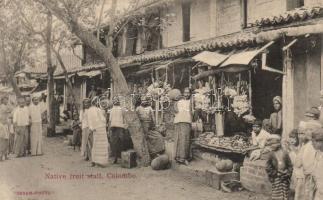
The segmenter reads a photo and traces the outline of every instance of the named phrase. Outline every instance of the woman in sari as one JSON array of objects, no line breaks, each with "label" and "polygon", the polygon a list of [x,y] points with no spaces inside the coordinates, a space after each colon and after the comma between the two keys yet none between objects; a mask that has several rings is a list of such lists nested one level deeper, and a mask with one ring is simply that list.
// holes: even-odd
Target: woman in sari
[{"label": "woman in sari", "polygon": [[100,98],[96,97],[92,99],[92,106],[89,108],[88,113],[88,125],[90,130],[93,134],[93,138],[92,155],[92,166],[96,166],[95,165],[103,167],[107,165],[108,163],[108,142],[106,128],[106,119],[104,110],[99,109],[98,107],[99,103],[99,99]]}]

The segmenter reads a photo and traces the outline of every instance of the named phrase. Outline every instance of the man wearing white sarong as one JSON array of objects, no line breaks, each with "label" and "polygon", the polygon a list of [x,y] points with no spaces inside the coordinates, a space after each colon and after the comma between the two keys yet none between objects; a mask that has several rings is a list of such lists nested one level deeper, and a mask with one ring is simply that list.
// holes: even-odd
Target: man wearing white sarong
[{"label": "man wearing white sarong", "polygon": [[39,106],[39,101],[38,97],[33,97],[32,100],[33,103],[30,106],[30,111],[31,127],[30,137],[31,147],[31,154],[32,156],[41,155],[42,153],[42,117],[41,119],[42,112],[40,104]]},{"label": "man wearing white sarong", "polygon": [[92,145],[90,140],[89,142],[89,137],[90,133],[88,125],[88,117],[87,115],[90,104],[91,103],[89,99],[84,99],[83,102],[83,108],[84,109],[80,110],[80,119],[82,126],[82,132],[81,151],[81,156],[84,156],[85,160],[91,160],[91,153]]},{"label": "man wearing white sarong", "polygon": [[92,166],[98,165],[99,166],[106,166],[108,163],[108,142],[106,130],[106,118],[104,112],[104,111],[97,107],[98,105],[98,97],[95,97],[92,101],[92,105],[89,109],[87,115],[88,113],[88,124],[89,128],[93,133],[93,137],[92,158]]}]

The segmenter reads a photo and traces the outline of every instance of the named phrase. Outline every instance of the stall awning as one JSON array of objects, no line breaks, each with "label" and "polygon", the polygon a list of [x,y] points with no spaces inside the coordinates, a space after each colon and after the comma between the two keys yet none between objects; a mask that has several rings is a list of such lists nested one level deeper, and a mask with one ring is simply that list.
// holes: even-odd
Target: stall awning
[{"label": "stall awning", "polygon": [[261,53],[274,43],[274,41],[272,41],[260,48],[256,49],[249,50],[245,50],[241,52],[238,52],[233,54],[229,54],[227,59],[217,68],[212,69],[207,71],[205,71],[193,77],[191,77],[195,80],[196,80],[209,76],[213,75],[220,72],[240,72],[246,70],[250,68],[249,64],[257,55]]},{"label": "stall awning", "polygon": [[241,52],[236,53],[232,55],[225,61],[220,65],[221,68],[226,67],[232,65],[248,65],[258,54],[262,52],[274,43],[274,41],[272,41],[270,42],[264,46],[258,49],[249,50],[245,50]]},{"label": "stall awning", "polygon": [[217,66],[226,60],[229,56],[230,55],[226,55],[215,52],[204,51],[200,53],[193,57],[194,60],[197,61],[205,63],[211,66]]},{"label": "stall awning", "polygon": [[169,61],[157,61],[159,62],[154,62],[143,65],[140,67],[139,71],[135,72],[135,73],[131,75],[135,76],[139,76],[145,74],[151,73],[152,71],[156,69],[156,70],[160,68],[160,67],[164,67],[164,66],[169,64],[171,62]]},{"label": "stall awning", "polygon": [[94,77],[100,75],[101,75],[101,71],[100,70],[96,70],[94,71],[88,71],[90,72],[82,71],[77,73],[79,77],[80,76],[86,76],[92,78],[90,77]]}]

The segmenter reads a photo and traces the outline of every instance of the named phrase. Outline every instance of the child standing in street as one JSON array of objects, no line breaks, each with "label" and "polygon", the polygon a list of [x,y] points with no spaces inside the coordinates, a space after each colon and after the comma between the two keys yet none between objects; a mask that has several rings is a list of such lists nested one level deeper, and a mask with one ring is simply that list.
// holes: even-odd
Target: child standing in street
[{"label": "child standing in street", "polygon": [[304,178],[303,169],[299,161],[299,155],[300,149],[302,144],[299,139],[299,131],[298,129],[294,129],[289,135],[289,137],[287,145],[287,149],[289,153],[290,158],[293,165],[293,172],[291,182],[291,189],[293,193],[294,199],[295,200],[300,200],[304,199]]},{"label": "child standing in street", "polygon": [[72,125],[71,126],[73,133],[73,138],[72,140],[74,151],[76,146],[77,147],[78,147],[79,152],[81,149],[81,135],[82,131],[81,126],[80,128],[81,123],[79,119],[79,115],[77,114],[76,113],[73,117]]},{"label": "child standing in street", "polygon": [[269,179],[272,184],[272,190],[271,199],[274,200],[288,200],[289,198],[289,190],[292,173],[293,171],[293,167],[289,156],[287,152],[284,151],[281,147],[281,138],[279,136],[268,139],[267,144],[273,150],[269,156],[268,160],[267,161],[266,171],[268,175]]},{"label": "child standing in street", "polygon": [[8,152],[9,140],[9,136],[8,129],[6,125],[7,124],[2,121],[4,120],[0,120],[0,161],[4,160],[3,159],[3,157],[6,161],[8,158]]},{"label": "child standing in street", "polygon": [[14,153],[14,142],[15,136],[13,124],[13,119],[11,115],[8,119],[8,123],[9,139],[9,153]]}]

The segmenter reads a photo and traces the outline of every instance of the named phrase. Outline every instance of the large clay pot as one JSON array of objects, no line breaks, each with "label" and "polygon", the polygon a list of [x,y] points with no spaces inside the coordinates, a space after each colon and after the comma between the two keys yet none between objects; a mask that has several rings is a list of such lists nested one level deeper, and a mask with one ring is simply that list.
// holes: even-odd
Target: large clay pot
[{"label": "large clay pot", "polygon": [[233,162],[231,160],[225,159],[227,160],[222,160],[216,163],[215,167],[221,172],[227,172],[232,171],[233,167]]},{"label": "large clay pot", "polygon": [[164,154],[162,155],[161,155],[152,160],[151,165],[152,169],[155,170],[163,170],[168,168],[169,166],[169,159],[168,155]]}]

